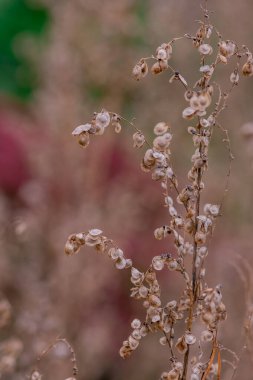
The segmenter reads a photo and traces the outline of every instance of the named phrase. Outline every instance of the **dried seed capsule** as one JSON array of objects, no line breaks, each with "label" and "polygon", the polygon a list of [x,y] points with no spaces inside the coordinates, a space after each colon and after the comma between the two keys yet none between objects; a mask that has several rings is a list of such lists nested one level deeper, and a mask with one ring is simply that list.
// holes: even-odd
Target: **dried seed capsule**
[{"label": "dried seed capsule", "polygon": [[89,134],[88,132],[84,132],[78,135],[78,141],[79,145],[80,145],[85,148],[88,146],[90,141]]},{"label": "dried seed capsule", "polygon": [[239,77],[238,70],[236,70],[232,72],[230,76],[230,79],[231,83],[238,84],[239,80]]},{"label": "dried seed capsule", "polygon": [[252,76],[253,74],[253,64],[251,60],[249,61],[248,61],[244,64],[242,68],[242,72],[244,76]]},{"label": "dried seed capsule", "polygon": [[178,339],[176,344],[175,346],[180,354],[185,354],[187,350],[188,347],[185,341],[184,336]]},{"label": "dried seed capsule", "polygon": [[196,342],[196,338],[193,334],[189,333],[185,333],[184,337],[185,341],[188,345],[191,345],[195,343]]},{"label": "dried seed capsule", "polygon": [[188,107],[184,109],[182,113],[183,118],[186,119],[192,119],[194,116],[196,112],[192,107]]},{"label": "dried seed capsule", "polygon": [[159,122],[159,124],[158,122],[154,128],[154,132],[157,136],[165,134],[168,130],[168,125],[164,122]]},{"label": "dried seed capsule", "polygon": [[138,131],[139,132],[134,133],[133,137],[134,145],[132,146],[139,148],[143,146],[145,142],[145,137],[142,133]]},{"label": "dried seed capsule", "polygon": [[138,81],[143,78],[148,74],[148,66],[145,60],[143,59],[141,59],[134,67],[132,73],[135,79]]},{"label": "dried seed capsule", "polygon": [[160,257],[162,256],[155,256],[152,260],[152,265],[154,269],[160,271],[158,270],[162,270],[164,267],[164,260]]},{"label": "dried seed capsule", "polygon": [[131,327],[134,329],[139,329],[141,326],[141,321],[138,319],[134,319],[131,323]]},{"label": "dried seed capsule", "polygon": [[42,379],[42,375],[39,371],[35,370],[31,373],[30,378],[30,380],[40,380]]},{"label": "dried seed capsule", "polygon": [[73,130],[72,134],[73,136],[77,136],[83,133],[84,132],[88,132],[92,127],[92,125],[88,123],[87,124],[81,125],[80,125]]},{"label": "dried seed capsule", "polygon": [[208,44],[203,44],[201,45],[200,45],[198,49],[201,54],[206,55],[211,55],[213,51],[213,48]]},{"label": "dried seed capsule", "polygon": [[101,112],[96,115],[95,120],[95,125],[99,127],[100,128],[105,128],[109,126],[110,122],[110,115],[106,110],[102,110]]}]

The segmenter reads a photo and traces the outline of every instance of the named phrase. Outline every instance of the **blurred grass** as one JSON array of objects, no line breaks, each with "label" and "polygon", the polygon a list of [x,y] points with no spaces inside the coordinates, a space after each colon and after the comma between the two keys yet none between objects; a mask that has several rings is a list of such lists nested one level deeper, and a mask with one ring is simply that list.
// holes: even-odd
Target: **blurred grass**
[{"label": "blurred grass", "polygon": [[44,32],[49,20],[49,16],[46,9],[36,5],[36,7],[24,0],[1,0],[0,3],[0,85],[0,91],[12,97],[15,97],[25,101],[29,100],[34,90],[35,90],[37,81],[35,69],[29,61],[23,57],[18,57],[13,48],[14,41],[19,34],[26,32],[32,35],[34,38],[39,39]]}]

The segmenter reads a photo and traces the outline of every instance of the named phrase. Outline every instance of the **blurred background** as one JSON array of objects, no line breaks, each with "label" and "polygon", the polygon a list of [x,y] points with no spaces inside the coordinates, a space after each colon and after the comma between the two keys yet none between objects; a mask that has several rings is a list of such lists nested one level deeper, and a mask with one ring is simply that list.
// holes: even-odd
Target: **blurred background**
[{"label": "blurred background", "polygon": [[[64,257],[63,248],[69,234],[94,227],[101,228],[106,236],[113,238],[137,267],[144,270],[153,256],[174,248],[154,240],[153,230],[167,222],[160,186],[138,168],[143,153],[132,149],[132,131],[125,125],[120,136],[109,130],[103,138],[95,138],[86,150],[82,150],[71,136],[73,128],[90,120],[94,111],[104,108],[118,113],[130,120],[135,117],[135,124],[151,137],[154,124],[162,120],[170,123],[174,135],[172,149],[175,167],[181,186],[185,186],[193,149],[181,113],[185,105],[181,86],[176,82],[169,85],[169,74],[165,73],[155,78],[150,75],[140,84],[131,77],[132,66],[142,57],[152,54],[158,45],[184,33],[196,33],[196,20],[202,17],[198,1],[176,0],[60,0],[0,0],[0,295],[0,379],[24,380],[35,366],[37,357],[59,334],[72,344],[78,360],[80,380],[157,379],[162,371],[169,367],[167,352],[158,342],[158,336],[147,338],[129,360],[123,361],[118,355],[119,348],[130,332],[130,321],[135,317],[144,317],[142,306],[128,297],[130,284],[128,273],[116,271],[109,261],[87,248],[76,257]],[[233,152],[235,156],[229,193],[226,200],[222,219],[218,222],[209,252],[207,279],[211,287],[221,282],[228,311],[228,320],[222,326],[222,342],[238,353],[243,345],[242,333],[246,307],[244,285],[235,268],[238,254],[253,265],[252,254],[253,189],[252,184],[253,140],[242,138],[242,124],[253,122],[253,82],[242,78],[221,119],[223,126],[229,129]],[[211,0],[210,8],[216,12],[212,17],[223,37],[253,47],[252,1]],[[205,202],[218,203],[222,197],[228,165],[228,156],[221,133],[217,132],[210,151],[210,162],[204,195]],[[62,380],[72,375],[68,352],[59,346],[39,364],[45,379]],[[179,41],[174,50],[173,64],[192,84],[198,77],[198,54],[187,41]],[[160,276],[167,299],[174,299],[178,291],[177,277],[167,273]],[[251,379],[251,358],[245,354],[238,378]],[[216,78],[226,90],[230,82],[224,77],[228,67],[223,66]]]}]

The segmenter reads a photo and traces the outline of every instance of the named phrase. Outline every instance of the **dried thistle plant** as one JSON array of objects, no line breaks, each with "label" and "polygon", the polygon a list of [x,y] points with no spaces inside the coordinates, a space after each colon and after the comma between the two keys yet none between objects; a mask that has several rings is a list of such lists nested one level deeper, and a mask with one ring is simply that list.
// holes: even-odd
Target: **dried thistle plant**
[{"label": "dried thistle plant", "polygon": [[[193,380],[222,379],[222,354],[225,350],[232,355],[231,361],[223,360],[227,364],[238,358],[234,353],[221,345],[218,334],[220,323],[226,319],[226,308],[222,300],[221,284],[211,288],[207,284],[205,278],[209,242],[213,234],[216,221],[221,214],[224,197],[228,190],[231,165],[233,159],[228,132],[219,122],[219,115],[226,109],[229,96],[240,80],[240,74],[247,77],[253,75],[253,55],[246,46],[239,46],[233,40],[225,40],[215,26],[211,22],[206,0],[203,10],[203,19],[198,21],[198,28],[195,34],[187,34],[174,38],[158,47],[154,55],[142,59],[133,67],[133,77],[138,81],[144,79],[150,72],[155,75],[170,72],[169,83],[178,82],[184,91],[184,101],[188,105],[182,111],[182,118],[191,124],[186,128],[193,142],[194,150],[190,160],[191,165],[184,188],[180,185],[172,166],[170,146],[173,138],[171,129],[166,122],[159,122],[154,126],[154,140],[150,143],[141,130],[118,114],[105,110],[95,113],[91,121],[75,128],[73,133],[82,147],[87,147],[94,136],[103,134],[109,126],[113,127],[116,133],[120,133],[123,124],[127,124],[134,129],[133,139],[134,147],[139,148],[146,146],[140,168],[145,172],[151,173],[152,179],[160,183],[169,218],[164,225],[155,229],[154,234],[156,239],[172,239],[174,243],[174,252],[156,254],[146,271],[138,270],[113,240],[105,236],[99,228],[93,228],[88,231],[70,235],[65,246],[65,254],[70,255],[78,253],[83,246],[94,247],[97,252],[107,255],[113,262],[117,269],[130,269],[132,286],[130,296],[142,302],[146,312],[145,320],[134,319],[131,324],[132,331],[121,347],[119,353],[122,358],[128,358],[147,334],[158,333],[160,342],[168,349],[170,366],[161,374],[160,379],[167,380]],[[204,187],[204,177],[208,167],[209,146],[213,135],[219,129],[224,135],[223,141],[228,149],[229,164],[224,194],[219,204],[208,203],[202,206],[201,198]],[[190,85],[185,77],[171,65],[174,46],[183,39],[187,39],[200,58],[199,72],[200,76],[195,84]],[[177,272],[182,278],[184,289],[179,299],[174,299],[173,295],[165,294],[168,298],[164,304],[161,299],[161,287],[155,273],[164,269]],[[233,61],[233,69],[228,68],[229,89],[224,92],[220,84],[213,80],[215,72],[222,65],[226,65]],[[180,330],[183,321],[185,331]]]}]

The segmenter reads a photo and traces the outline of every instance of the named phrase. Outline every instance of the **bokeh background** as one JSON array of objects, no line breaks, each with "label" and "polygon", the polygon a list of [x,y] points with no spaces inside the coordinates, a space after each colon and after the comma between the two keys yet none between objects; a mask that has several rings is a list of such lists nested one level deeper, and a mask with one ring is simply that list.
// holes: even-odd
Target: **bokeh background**
[{"label": "bokeh background", "polygon": [[[71,233],[97,227],[116,241],[141,269],[146,268],[152,256],[174,248],[154,240],[153,229],[167,222],[160,187],[138,168],[143,153],[132,149],[132,130],[125,125],[120,136],[108,130],[105,136],[96,138],[86,150],[82,150],[71,136],[73,128],[90,120],[94,111],[104,108],[118,113],[131,120],[134,116],[136,125],[151,137],[153,126],[159,121],[169,121],[174,135],[172,147],[174,162],[181,186],[185,186],[192,148],[181,113],[185,105],[181,87],[176,83],[169,85],[167,73],[155,78],[149,76],[140,84],[131,77],[132,66],[143,56],[149,56],[159,44],[186,33],[194,33],[198,27],[195,21],[201,17],[199,1],[174,0],[0,0],[0,288],[2,304],[11,308],[11,319],[0,329],[0,379],[24,380],[35,365],[38,356],[59,334],[72,344],[77,356],[80,380],[155,379],[168,367],[168,355],[155,336],[146,339],[130,360],[124,361],[117,355],[122,341],[129,335],[131,319],[145,315],[142,306],[128,297],[130,284],[128,274],[116,271],[108,260],[87,249],[74,258],[64,257],[63,249],[67,236]],[[228,320],[222,326],[222,342],[239,353],[243,343],[243,325],[246,311],[245,292],[242,280],[236,269],[239,254],[250,268],[252,252],[253,191],[252,184],[252,140],[243,138],[241,131],[244,123],[253,121],[253,80],[242,79],[221,119],[223,126],[229,129],[234,160],[229,194],[226,199],[222,219],[218,221],[208,259],[209,270],[206,276],[211,287],[221,282],[228,311]],[[252,0],[211,0],[210,6],[217,27],[224,37],[253,47]],[[218,130],[210,151],[210,165],[206,181],[205,200],[214,203],[219,202],[223,193],[228,164],[228,158],[222,135]],[[68,352],[59,346],[39,364],[45,379],[62,380],[72,375]],[[175,49],[173,64],[192,83],[198,78],[198,55],[188,41],[179,41]],[[171,274],[162,274],[163,291],[168,299],[173,299],[178,291],[177,277]],[[243,357],[238,379],[251,380],[251,358],[247,353]],[[226,89],[229,83],[225,76],[227,67],[222,67],[216,78]],[[224,365],[224,378],[228,376]]]}]

